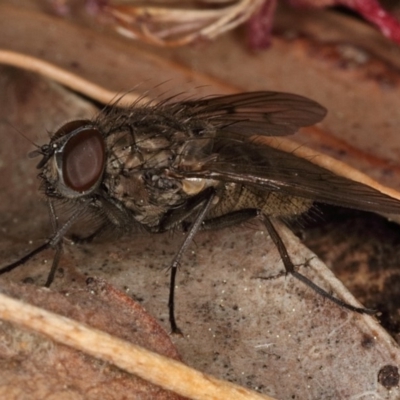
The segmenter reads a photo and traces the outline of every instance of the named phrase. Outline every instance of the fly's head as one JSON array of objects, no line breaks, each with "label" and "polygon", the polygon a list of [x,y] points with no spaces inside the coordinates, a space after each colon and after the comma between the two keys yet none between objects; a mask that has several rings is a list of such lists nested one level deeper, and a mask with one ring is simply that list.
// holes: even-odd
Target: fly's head
[{"label": "fly's head", "polygon": [[35,156],[39,155],[43,157],[36,167],[41,170],[39,177],[43,180],[43,184],[46,195],[50,197],[69,199],[75,199],[85,197],[94,193],[101,183],[105,168],[106,160],[106,154],[105,143],[102,135],[98,128],[90,121],[86,120],[77,120],[65,124],[54,134],[49,144],[44,145],[40,149],[33,152],[30,156]]}]

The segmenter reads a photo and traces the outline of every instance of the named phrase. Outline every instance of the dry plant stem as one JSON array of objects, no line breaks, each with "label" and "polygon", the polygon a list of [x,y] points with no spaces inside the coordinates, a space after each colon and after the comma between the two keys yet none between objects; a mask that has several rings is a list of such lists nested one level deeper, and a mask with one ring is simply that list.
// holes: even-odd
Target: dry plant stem
[{"label": "dry plant stem", "polygon": [[[190,43],[200,38],[213,39],[225,32],[234,28],[249,19],[262,5],[265,0],[241,0],[235,3],[225,2],[220,3],[227,3],[226,7],[205,9],[195,8],[191,9],[167,8],[152,6],[128,6],[124,5],[118,6],[107,5],[102,8],[104,12],[115,18],[117,24],[116,28],[121,34],[135,38],[139,38],[150,43],[166,46],[182,46]],[[173,25],[166,29],[160,28],[153,31],[149,28],[149,23],[158,24],[168,23]],[[183,34],[174,40],[171,36]]]},{"label": "dry plant stem", "polygon": [[124,93],[115,92],[107,90],[102,87],[91,82],[52,64],[37,58],[19,53],[0,49],[0,64],[5,64],[31,71],[45,76],[71,89],[83,94],[104,104],[107,104],[120,98],[119,105],[121,106],[128,105],[140,101],[148,102],[150,100],[139,94],[134,92]]},{"label": "dry plant stem", "polygon": [[205,400],[217,399],[244,400],[273,400],[272,398],[215,378],[190,368],[182,363],[154,353],[95,329],[90,328],[75,321],[30,305],[0,293],[0,318],[17,324],[45,335],[58,342],[82,351],[95,357],[112,363],[122,369],[163,388],[192,399]]}]

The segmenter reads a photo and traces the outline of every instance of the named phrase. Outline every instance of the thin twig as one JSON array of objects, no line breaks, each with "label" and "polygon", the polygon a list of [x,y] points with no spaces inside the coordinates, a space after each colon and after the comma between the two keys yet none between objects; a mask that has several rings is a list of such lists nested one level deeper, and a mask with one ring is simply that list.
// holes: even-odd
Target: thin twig
[{"label": "thin twig", "polygon": [[193,369],[177,361],[152,352],[98,330],[89,327],[70,319],[33,306],[0,293],[0,318],[17,324],[45,335],[57,342],[70,346],[92,356],[109,362],[128,372],[136,375],[147,381],[166,389],[191,399],[202,400],[273,400],[272,398],[225,381],[220,380]]},{"label": "thin twig", "polygon": [[120,101],[118,102],[119,106],[130,105],[139,101],[147,102],[150,101],[137,92],[127,92],[123,97],[121,92],[110,91],[62,68],[50,63],[34,57],[13,51],[5,50],[0,49],[0,64],[5,64],[25,69],[45,76],[75,91],[79,92],[104,104],[108,104],[114,100],[121,97]]}]

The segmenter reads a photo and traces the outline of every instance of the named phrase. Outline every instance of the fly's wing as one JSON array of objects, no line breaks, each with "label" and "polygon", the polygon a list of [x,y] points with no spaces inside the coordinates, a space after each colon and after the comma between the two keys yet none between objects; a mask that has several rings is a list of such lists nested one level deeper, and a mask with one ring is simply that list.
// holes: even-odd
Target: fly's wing
[{"label": "fly's wing", "polygon": [[375,212],[400,213],[400,202],[370,187],[340,176],[305,159],[283,151],[258,143],[249,137],[256,135],[267,136],[280,136],[294,134],[300,127],[315,124],[325,116],[326,110],[316,102],[295,94],[272,92],[251,92],[179,103],[184,106],[185,114],[191,117],[206,119],[217,128],[213,151],[213,157],[209,157],[196,172],[184,171],[185,176],[214,179],[251,185],[270,191],[276,191],[335,205]]},{"label": "fly's wing", "polygon": [[226,130],[232,133],[243,135],[281,136],[293,134],[301,127],[312,125],[322,120],[326,114],[326,109],[314,101],[298,95],[286,93],[263,91],[265,92],[252,92],[216,97],[212,97],[199,100],[187,101],[170,104],[178,112],[184,111],[185,115],[191,118],[205,119],[216,127],[222,132]]},{"label": "fly's wing", "polygon": [[273,191],[306,198],[325,203],[374,212],[400,213],[400,201],[390,197],[368,186],[337,175],[330,171],[315,164],[308,160],[280,150],[260,144],[255,140],[244,140],[240,142],[225,137],[216,140],[214,150],[215,157],[204,163],[200,171],[184,173],[185,175],[202,178],[210,178],[218,180],[256,186],[267,191]]}]

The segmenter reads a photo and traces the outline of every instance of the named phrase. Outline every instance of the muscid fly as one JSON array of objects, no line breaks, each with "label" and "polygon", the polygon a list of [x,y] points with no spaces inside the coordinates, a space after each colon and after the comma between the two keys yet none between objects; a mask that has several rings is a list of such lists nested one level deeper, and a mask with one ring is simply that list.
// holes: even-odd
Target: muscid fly
[{"label": "muscid fly", "polygon": [[[175,229],[185,229],[186,236],[171,264],[169,315],[172,332],[179,332],[174,313],[174,292],[177,269],[183,254],[199,230],[226,227],[256,218],[262,221],[278,250],[286,271],[335,303],[358,312],[371,312],[366,309],[352,306],[332,296],[303,275],[296,271],[284,244],[274,226],[274,219],[286,219],[306,212],[315,201],[369,211],[400,213],[400,202],[370,187],[339,176],[305,159],[263,144],[260,136],[284,136],[292,134],[300,127],[315,124],[325,117],[326,110],[314,101],[294,94],[271,92],[246,93],[178,102],[166,101],[158,104],[134,105],[126,110],[113,106],[107,107],[95,120],[78,120],[64,124],[52,137],[49,144],[43,145],[32,154],[43,157],[37,167],[40,171],[39,177],[50,208],[54,233],[48,241],[19,260],[1,269],[0,273],[11,271],[46,248],[55,248],[55,255],[46,285],[51,285],[60,258],[63,238],[73,226],[88,215],[95,215],[99,222],[86,239],[91,239],[109,228],[125,233],[134,232],[139,226],[153,234]],[[57,203],[68,204],[68,215],[61,224],[57,212]]]}]

